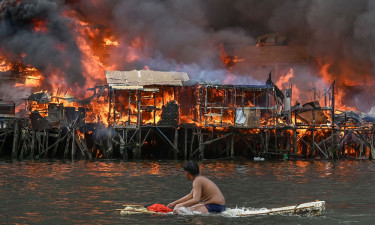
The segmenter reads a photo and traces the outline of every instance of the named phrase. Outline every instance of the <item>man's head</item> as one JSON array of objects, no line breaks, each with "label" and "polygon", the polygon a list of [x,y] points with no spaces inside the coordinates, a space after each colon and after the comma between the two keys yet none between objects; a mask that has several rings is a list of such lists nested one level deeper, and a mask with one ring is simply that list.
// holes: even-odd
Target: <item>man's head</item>
[{"label": "man's head", "polygon": [[[189,161],[185,163],[183,167],[184,171],[186,172],[193,177],[197,176],[200,173],[198,164],[196,163],[198,162],[193,161]],[[189,176],[188,179],[190,179]]]}]

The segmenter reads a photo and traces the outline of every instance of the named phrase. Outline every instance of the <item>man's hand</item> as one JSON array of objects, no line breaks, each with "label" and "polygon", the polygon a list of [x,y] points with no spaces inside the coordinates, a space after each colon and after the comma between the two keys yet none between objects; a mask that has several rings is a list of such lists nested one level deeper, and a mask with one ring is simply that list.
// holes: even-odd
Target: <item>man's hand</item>
[{"label": "man's hand", "polygon": [[176,204],[172,202],[173,203],[169,203],[167,206],[167,207],[172,208],[174,208]]},{"label": "man's hand", "polygon": [[184,205],[180,204],[182,203],[178,204],[174,207],[173,213],[177,214],[178,213],[178,209]]}]

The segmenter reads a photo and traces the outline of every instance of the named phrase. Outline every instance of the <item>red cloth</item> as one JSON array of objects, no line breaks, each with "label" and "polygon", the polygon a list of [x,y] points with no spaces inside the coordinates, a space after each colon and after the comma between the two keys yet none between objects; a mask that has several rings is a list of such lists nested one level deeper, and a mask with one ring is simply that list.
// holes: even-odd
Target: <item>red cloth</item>
[{"label": "red cloth", "polygon": [[147,207],[148,210],[161,213],[167,213],[173,211],[172,209],[164,205],[160,204],[154,204],[152,205]]}]

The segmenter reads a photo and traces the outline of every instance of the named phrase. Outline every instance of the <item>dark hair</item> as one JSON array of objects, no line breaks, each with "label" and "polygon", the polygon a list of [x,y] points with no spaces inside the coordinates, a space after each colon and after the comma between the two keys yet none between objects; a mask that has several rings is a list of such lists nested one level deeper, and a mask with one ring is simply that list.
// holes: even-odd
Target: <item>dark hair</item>
[{"label": "dark hair", "polygon": [[189,161],[185,163],[183,167],[184,171],[186,171],[190,173],[190,174],[194,176],[199,174],[200,173],[198,164],[196,163],[198,162],[193,161]]}]

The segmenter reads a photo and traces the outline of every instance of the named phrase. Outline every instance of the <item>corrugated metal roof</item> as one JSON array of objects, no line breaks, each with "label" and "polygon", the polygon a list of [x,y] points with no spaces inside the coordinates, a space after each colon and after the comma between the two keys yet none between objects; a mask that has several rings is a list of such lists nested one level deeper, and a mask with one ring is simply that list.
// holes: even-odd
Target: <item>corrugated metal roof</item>
[{"label": "corrugated metal roof", "polygon": [[146,70],[133,70],[131,71],[105,71],[107,82],[110,86],[135,86],[158,85],[165,85],[178,86],[182,86],[183,82],[189,81],[189,76],[184,72],[169,72]]}]

